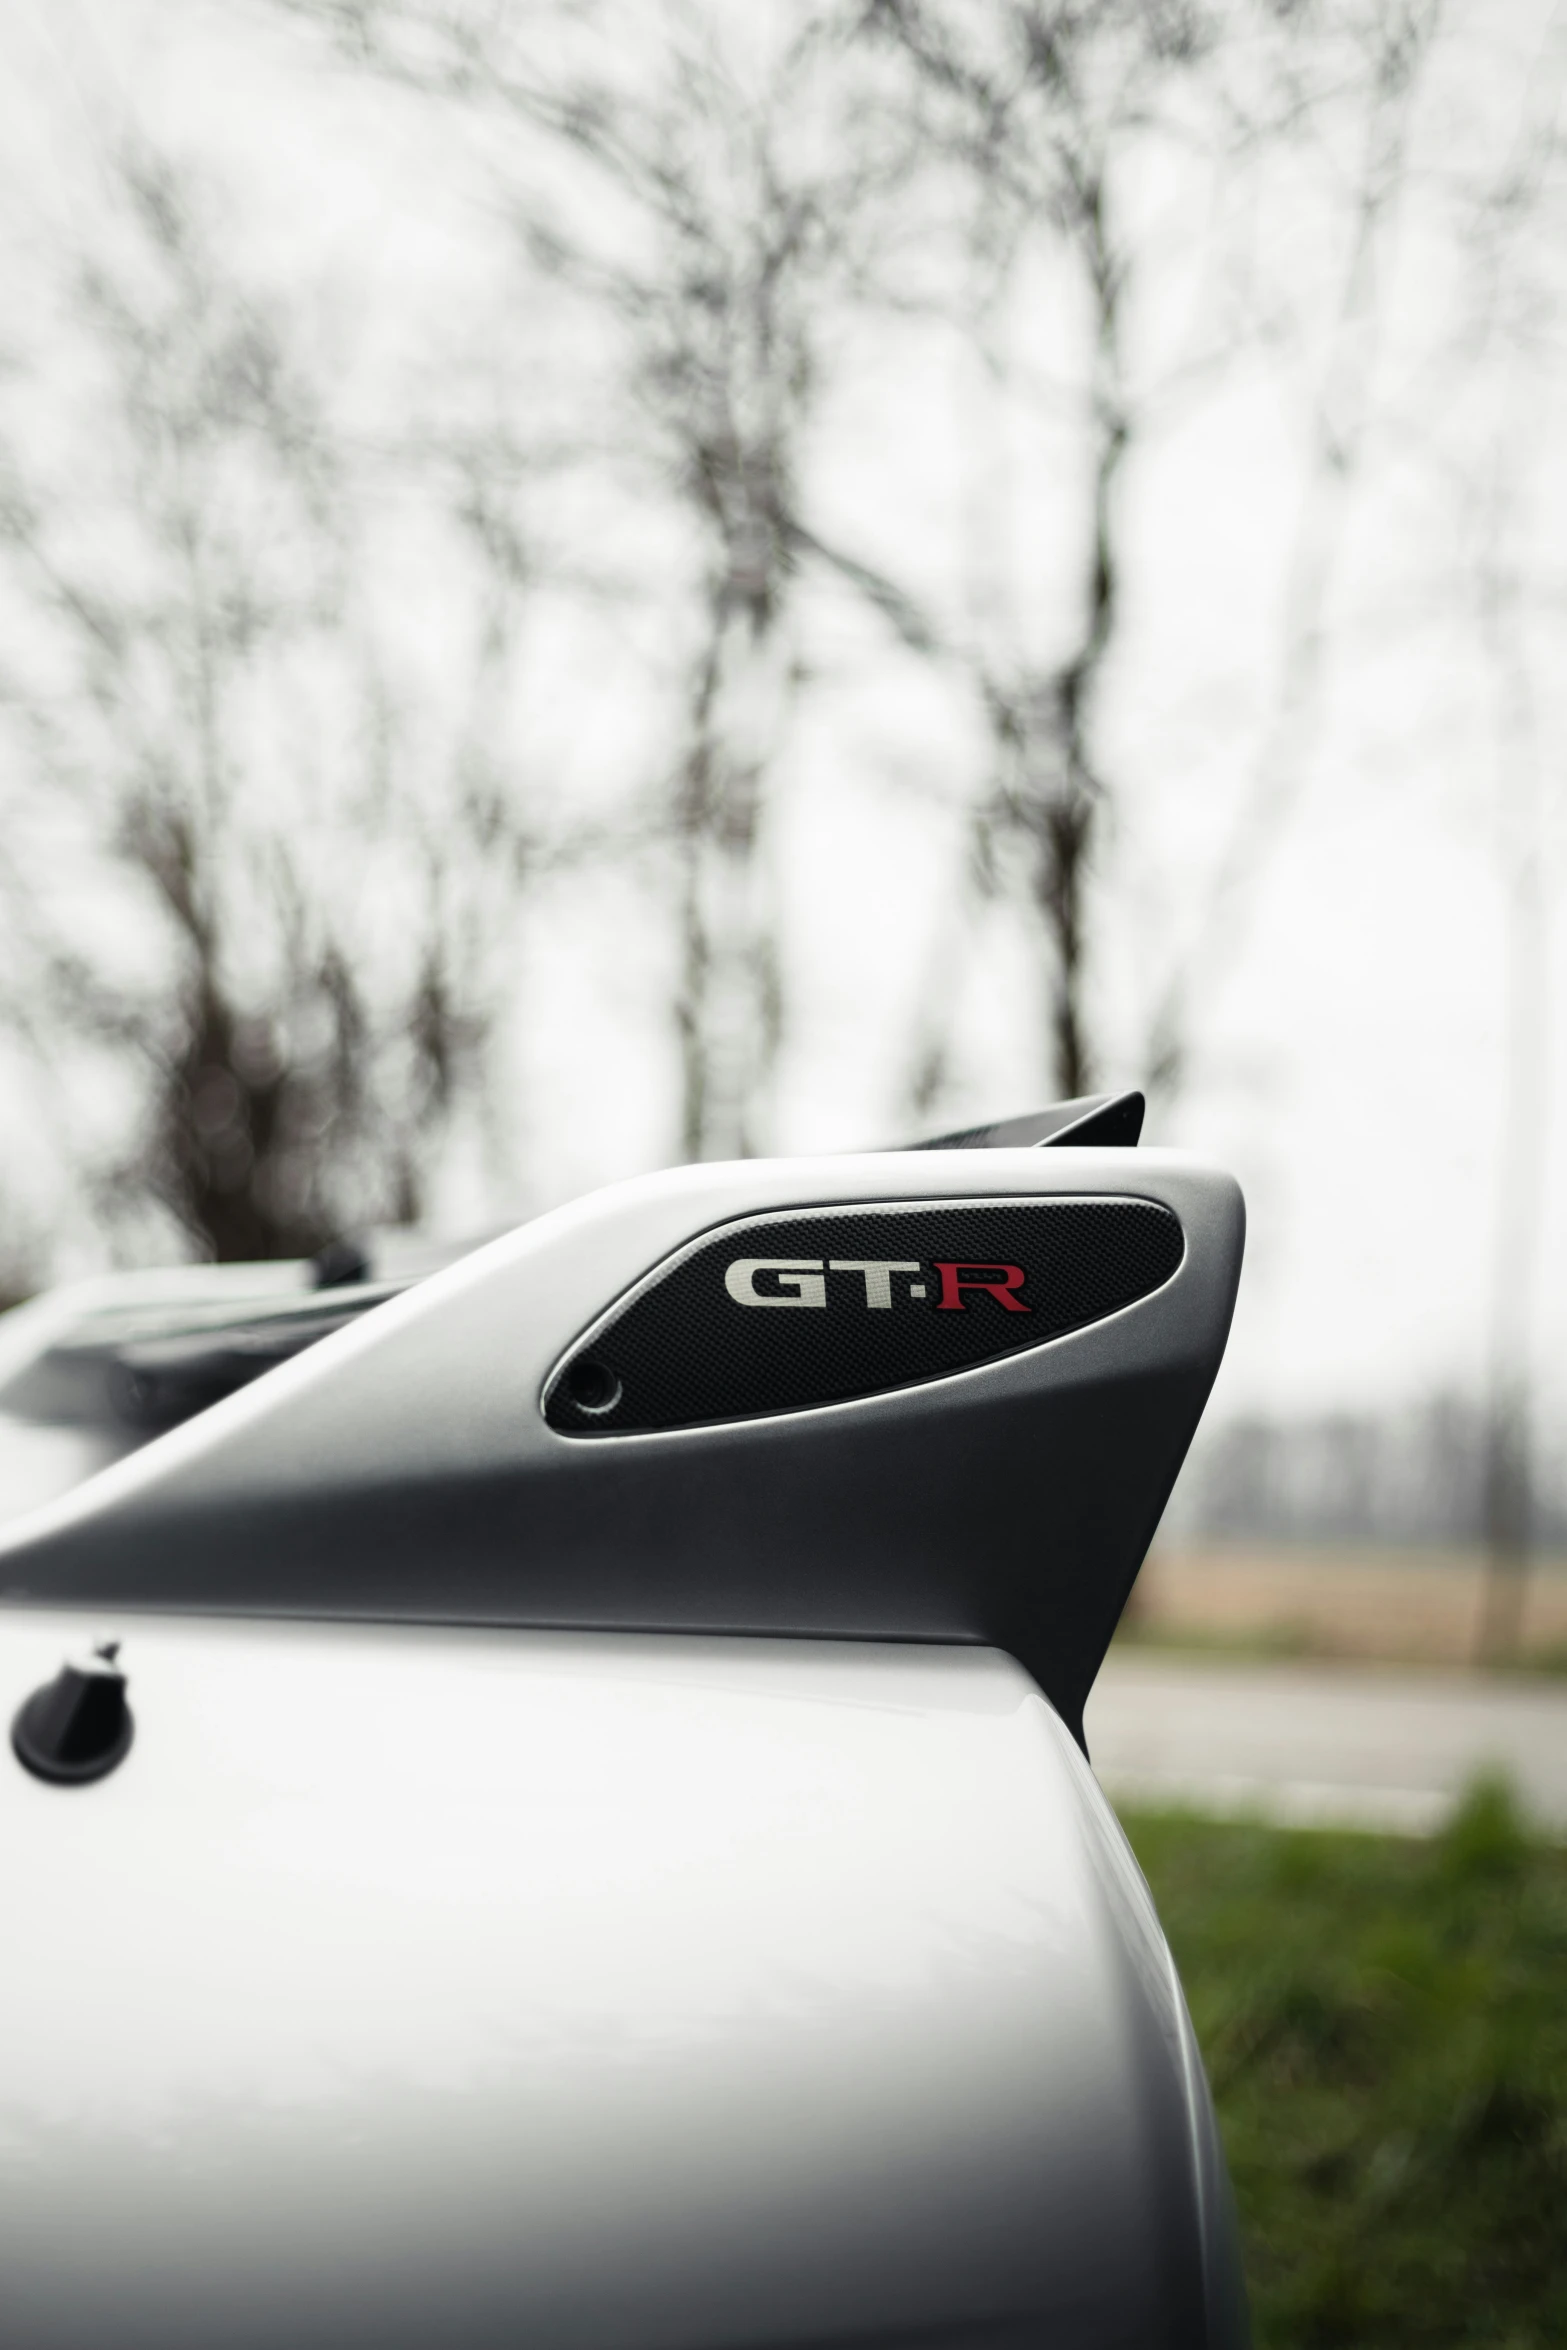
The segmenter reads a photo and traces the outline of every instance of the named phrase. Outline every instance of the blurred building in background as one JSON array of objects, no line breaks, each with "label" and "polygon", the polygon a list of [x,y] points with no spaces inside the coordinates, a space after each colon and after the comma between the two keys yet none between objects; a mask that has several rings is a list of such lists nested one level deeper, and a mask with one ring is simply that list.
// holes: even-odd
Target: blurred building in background
[{"label": "blurred building in background", "polygon": [[[1241,1417],[1221,1422],[1200,1437],[1168,1523],[1170,1531],[1191,1539],[1462,1548],[1486,1540],[1489,1433],[1485,1412],[1471,1399],[1450,1396],[1380,1414],[1340,1414],[1290,1420]],[[1543,1549],[1567,1555],[1567,1460],[1560,1446],[1535,1458],[1530,1536]]]}]

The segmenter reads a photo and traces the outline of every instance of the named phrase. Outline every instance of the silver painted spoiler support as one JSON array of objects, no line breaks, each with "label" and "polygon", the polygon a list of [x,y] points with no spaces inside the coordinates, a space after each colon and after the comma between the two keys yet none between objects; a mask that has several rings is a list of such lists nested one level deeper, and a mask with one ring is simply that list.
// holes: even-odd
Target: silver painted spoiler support
[{"label": "silver painted spoiler support", "polygon": [[1079,1738],[1083,1704],[1190,1441],[1223,1353],[1238,1280],[1245,1215],[1235,1182],[1176,1154],[1087,1148],[961,1147],[685,1168],[620,1185],[529,1224],[390,1302],[29,1519],[0,1539],[0,1596],[10,1602],[288,1617],[992,1643],[1019,1658]]}]

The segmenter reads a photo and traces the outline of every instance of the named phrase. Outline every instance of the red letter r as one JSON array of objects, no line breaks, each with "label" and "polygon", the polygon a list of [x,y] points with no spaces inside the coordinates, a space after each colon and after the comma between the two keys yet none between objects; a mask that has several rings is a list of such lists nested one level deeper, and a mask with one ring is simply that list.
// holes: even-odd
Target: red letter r
[{"label": "red letter r", "polygon": [[1032,1311],[1014,1292],[1020,1289],[1025,1279],[1024,1268],[1014,1265],[933,1261],[941,1280],[941,1292],[937,1310],[963,1310],[965,1301],[960,1293],[965,1290],[980,1290],[992,1296],[1000,1306],[1011,1312]]}]

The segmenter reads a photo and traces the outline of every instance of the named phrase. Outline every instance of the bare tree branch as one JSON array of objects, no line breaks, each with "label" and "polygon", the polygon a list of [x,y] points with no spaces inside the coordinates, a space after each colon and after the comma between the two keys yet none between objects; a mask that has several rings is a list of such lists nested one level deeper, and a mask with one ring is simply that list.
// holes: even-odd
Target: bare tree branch
[{"label": "bare tree branch", "polygon": [[[68,471],[9,449],[0,504],[0,562],[37,638],[32,657],[46,683],[10,694],[16,825],[71,818],[83,862],[112,861],[133,927],[137,905],[155,921],[158,971],[117,976],[113,924],[101,941],[74,930],[69,909],[33,901],[12,934],[22,972],[0,1016],[44,1053],[71,1039],[134,1066],[145,1112],[140,1133],[88,1187],[121,1223],[160,1209],[198,1250],[225,1258],[309,1251],[343,1224],[415,1212],[424,1160],[478,1074],[496,993],[486,947],[545,853],[492,762],[496,701],[529,572],[517,525],[470,475],[465,527],[481,544],[488,599],[480,616],[472,703],[444,798],[400,784],[364,680],[348,583],[355,520],[347,451],[293,345],[287,312],[256,297],[223,261],[203,192],[145,145],[130,144],[119,162],[122,209],[103,247],[72,264],[69,321],[91,390]],[[399,976],[351,930],[361,895],[322,854],[334,805],[358,810],[354,852],[363,866],[397,866],[411,933]],[[325,692],[318,722],[333,729],[314,806],[289,774],[292,703]]]}]

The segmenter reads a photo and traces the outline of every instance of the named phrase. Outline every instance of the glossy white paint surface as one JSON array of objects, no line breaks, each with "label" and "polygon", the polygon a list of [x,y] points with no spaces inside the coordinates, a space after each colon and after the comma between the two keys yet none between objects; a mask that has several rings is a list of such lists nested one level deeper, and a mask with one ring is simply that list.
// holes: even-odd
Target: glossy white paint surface
[{"label": "glossy white paint surface", "polygon": [[11,2350],[70,2344],[641,2344],[1200,2341],[1196,2213],[1182,2012],[1145,1892],[1078,1753],[1023,1671],[989,1650],[104,1618],[9,1609],[0,1615],[0,1710],[6,1719],[84,1638],[121,1637],[138,1735],[120,1772],[92,1788],[45,1787],[0,1756],[0,2336]]}]

